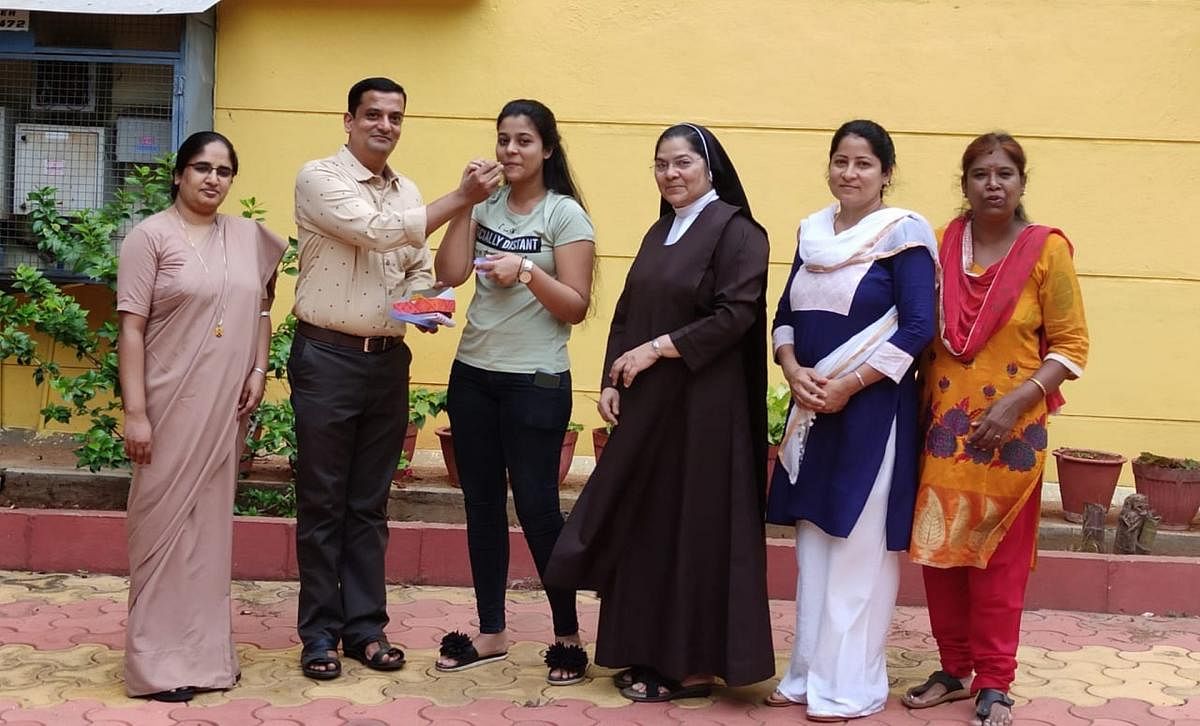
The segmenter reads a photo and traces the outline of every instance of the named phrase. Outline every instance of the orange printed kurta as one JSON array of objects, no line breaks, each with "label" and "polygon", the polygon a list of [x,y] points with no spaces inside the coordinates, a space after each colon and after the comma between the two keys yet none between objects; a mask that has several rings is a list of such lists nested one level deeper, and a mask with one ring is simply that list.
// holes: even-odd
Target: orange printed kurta
[{"label": "orange printed kurta", "polygon": [[[965,363],[950,355],[939,336],[924,354],[921,367],[925,437],[910,553],[913,562],[936,567],[972,566],[984,568],[1020,510],[1042,480],[1047,444],[1047,409],[1043,400],[1023,414],[998,448],[982,449],[966,444],[970,421],[982,416],[988,407],[1037,372],[1044,360],[1039,353],[1040,336],[1044,333],[1049,347],[1045,359],[1058,360],[1078,377],[1086,363],[1089,342],[1081,295],[1067,241],[1059,234],[1051,234],[1019,297],[1011,319],[992,336],[975,359]],[[972,266],[972,275],[984,272],[978,265]],[[940,241],[945,229],[937,231]]]}]

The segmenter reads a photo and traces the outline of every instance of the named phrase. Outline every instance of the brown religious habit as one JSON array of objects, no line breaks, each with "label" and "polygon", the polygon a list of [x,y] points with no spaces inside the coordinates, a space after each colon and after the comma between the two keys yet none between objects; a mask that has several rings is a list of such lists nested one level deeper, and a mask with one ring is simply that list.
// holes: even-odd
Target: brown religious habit
[{"label": "brown religious habit", "polygon": [[768,251],[766,232],[732,206],[718,200],[709,204],[673,246],[664,244],[674,218],[666,214],[648,231],[628,276],[613,317],[604,370],[605,375],[619,354],[667,333],[682,357],[660,359],[639,374],[630,388],[620,387],[619,422],[561,534],[544,580],[550,585],[597,590],[601,601],[595,663],[609,667],[647,666],[674,680],[695,674],[714,674],[733,686],[758,682],[774,675],[774,659],[767,598],[764,537],[766,338],[765,292]]}]

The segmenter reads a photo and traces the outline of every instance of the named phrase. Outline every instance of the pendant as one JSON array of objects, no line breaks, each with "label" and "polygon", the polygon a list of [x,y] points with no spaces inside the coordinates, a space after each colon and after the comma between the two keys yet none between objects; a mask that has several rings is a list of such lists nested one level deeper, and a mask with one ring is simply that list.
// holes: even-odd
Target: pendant
[{"label": "pendant", "polygon": [[223,329],[222,325],[218,324],[214,330],[214,335],[219,338],[223,336]]}]

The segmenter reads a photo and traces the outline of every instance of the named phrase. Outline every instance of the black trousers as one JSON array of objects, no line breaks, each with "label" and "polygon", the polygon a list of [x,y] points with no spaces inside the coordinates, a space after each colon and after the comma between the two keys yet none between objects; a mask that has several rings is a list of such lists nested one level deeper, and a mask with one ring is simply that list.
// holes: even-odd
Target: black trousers
[{"label": "black trousers", "polygon": [[296,333],[288,363],[298,447],[296,479],[297,511],[297,554],[300,584],[297,631],[305,644],[326,640],[356,648],[381,636],[388,621],[385,604],[385,552],[388,538],[386,509],[392,477],[401,454],[408,419],[408,385],[411,354],[405,343],[383,352],[369,353],[317,341]]},{"label": "black trousers", "polygon": [[[447,410],[451,423],[456,461],[466,509],[468,546],[481,633],[497,633],[505,630],[505,598],[509,561],[507,496],[510,479],[516,512],[539,574],[543,574],[563,525],[558,488],[559,458],[571,410],[571,381],[569,372],[561,373],[556,387],[535,386],[532,374],[490,372],[456,361],[451,368],[448,391]],[[547,587],[555,635],[572,635],[578,631],[575,591]]]}]

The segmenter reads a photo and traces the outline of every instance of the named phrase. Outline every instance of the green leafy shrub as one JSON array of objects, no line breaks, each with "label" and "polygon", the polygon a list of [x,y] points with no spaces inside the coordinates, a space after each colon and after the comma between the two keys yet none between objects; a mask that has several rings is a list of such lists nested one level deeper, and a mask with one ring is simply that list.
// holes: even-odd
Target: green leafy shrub
[{"label": "green leafy shrub", "polygon": [[408,417],[410,423],[421,429],[430,417],[434,417],[445,409],[447,394],[445,390],[433,390],[420,387],[410,387],[408,397],[409,402]]},{"label": "green leafy shrub", "polygon": [[786,385],[782,384],[769,388],[767,392],[767,431],[768,445],[778,446],[781,442],[785,432],[788,408],[791,398],[790,388]]},{"label": "green leafy shrub", "polygon": [[[42,270],[24,263],[14,270],[11,291],[0,290],[0,360],[14,359],[19,365],[30,366],[36,385],[47,384],[63,401],[46,405],[40,412],[45,422],[69,423],[76,417],[88,419],[89,429],[75,435],[77,466],[95,470],[128,465],[114,412],[121,410],[115,341],[118,331],[116,310],[96,327],[89,323],[87,310],[80,305],[71,290],[78,282],[56,283],[47,278]],[[57,207],[57,190],[49,186],[30,193],[30,227],[39,253],[66,272],[116,291],[117,256],[113,241],[122,226],[168,207],[173,158],[168,156],[151,165],[136,165],[112,200],[100,207],[62,214]],[[90,369],[76,375],[66,374],[48,353],[41,351],[30,331],[47,335],[58,346],[69,351]]]}]

